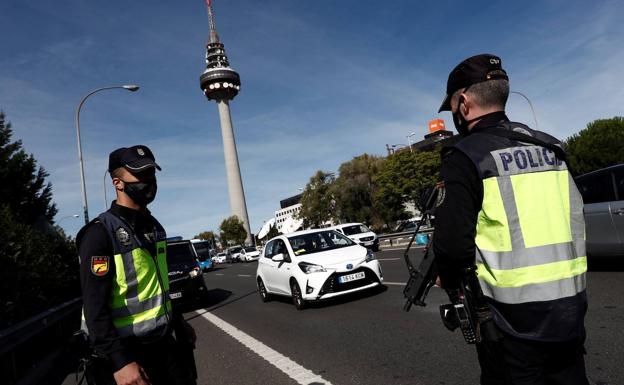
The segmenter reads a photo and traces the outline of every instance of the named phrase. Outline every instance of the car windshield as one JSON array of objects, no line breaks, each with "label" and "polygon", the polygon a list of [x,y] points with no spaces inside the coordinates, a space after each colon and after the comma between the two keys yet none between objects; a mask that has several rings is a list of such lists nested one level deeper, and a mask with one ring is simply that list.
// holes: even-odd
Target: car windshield
[{"label": "car windshield", "polygon": [[333,230],[327,230],[329,231],[324,231],[298,235],[287,237],[295,255],[299,256],[309,254],[336,249],[354,245],[355,243],[343,235]]},{"label": "car windshield", "polygon": [[229,248],[229,252],[232,254],[240,253],[240,252],[242,249],[242,247],[234,247],[230,249]]},{"label": "car windshield", "polygon": [[206,260],[205,259],[210,257],[210,243],[206,241],[202,242],[197,242],[193,243],[194,247],[199,259],[202,261]]},{"label": "car windshield", "polygon": [[246,247],[245,250],[245,252],[255,252],[256,250],[256,248],[254,247]]},{"label": "car windshield", "polygon": [[345,235],[353,235],[367,232],[371,232],[369,228],[362,224],[357,224],[359,225],[354,225],[343,227],[342,230],[343,231]]},{"label": "car windshield", "polygon": [[179,243],[167,244],[167,260],[169,264],[189,263],[193,261],[195,257],[192,247],[191,242],[185,242]]},{"label": "car windshield", "polygon": [[222,257],[226,256],[226,253],[225,253],[221,252],[223,253],[218,253],[217,255],[218,257]]}]

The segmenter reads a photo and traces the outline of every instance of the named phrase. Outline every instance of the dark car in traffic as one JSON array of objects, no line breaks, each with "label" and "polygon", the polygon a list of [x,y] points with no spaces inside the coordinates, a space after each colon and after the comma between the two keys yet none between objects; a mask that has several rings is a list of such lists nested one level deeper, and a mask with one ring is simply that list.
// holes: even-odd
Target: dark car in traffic
[{"label": "dark car in traffic", "polygon": [[190,240],[167,240],[167,258],[169,281],[169,289],[170,297],[174,303],[180,303],[201,298],[207,291],[201,268]]}]

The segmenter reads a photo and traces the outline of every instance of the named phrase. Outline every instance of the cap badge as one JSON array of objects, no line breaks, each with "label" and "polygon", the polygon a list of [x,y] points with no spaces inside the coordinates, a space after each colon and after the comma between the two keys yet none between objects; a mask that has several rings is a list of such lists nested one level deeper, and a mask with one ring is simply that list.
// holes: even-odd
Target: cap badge
[{"label": "cap badge", "polygon": [[131,244],[130,236],[128,232],[122,227],[120,227],[120,228],[116,230],[116,236],[119,242],[124,246],[130,246]]},{"label": "cap badge", "polygon": [[140,156],[144,156],[145,154],[144,150],[142,148],[138,148],[137,151],[137,152]]},{"label": "cap badge", "polygon": [[495,58],[492,58],[488,61],[490,61],[490,64],[500,64],[500,60]]}]

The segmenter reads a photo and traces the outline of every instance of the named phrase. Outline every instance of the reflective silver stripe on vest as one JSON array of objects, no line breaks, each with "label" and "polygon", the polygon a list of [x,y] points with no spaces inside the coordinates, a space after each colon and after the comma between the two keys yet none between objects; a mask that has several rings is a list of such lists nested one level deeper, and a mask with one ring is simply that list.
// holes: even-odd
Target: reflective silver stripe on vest
[{"label": "reflective silver stripe on vest", "polygon": [[167,327],[168,321],[166,312],[160,316],[137,323],[134,324],[116,328],[118,334],[122,337],[127,337],[132,336],[141,337],[154,336],[158,334],[159,330],[163,330]]},{"label": "reflective silver stripe on vest", "polygon": [[125,278],[127,289],[126,298],[129,304],[133,299],[138,300],[138,281],[136,271],[134,265],[134,257],[131,251],[124,253],[120,255],[123,261],[123,266],[125,274]]},{"label": "reflective silver stripe on vest", "polygon": [[504,176],[500,177],[497,177],[497,180],[503,204],[509,227],[512,250],[523,249],[525,248],[524,238],[521,229],[519,216],[515,201],[515,196],[510,176]]},{"label": "reflective silver stripe on vest", "polygon": [[566,297],[571,297],[585,290],[586,284],[586,273],[581,274],[573,277],[560,280],[536,284],[527,285],[519,287],[495,287],[480,279],[480,284],[484,295],[494,299],[499,302],[510,304],[514,304],[555,300]]},{"label": "reflective silver stripe on vest", "polygon": [[585,240],[578,240],[580,241],[547,245],[529,248],[515,248],[509,252],[495,252],[479,249],[476,250],[476,261],[483,264],[487,267],[498,270],[507,270],[544,264],[574,259],[585,256]]},{"label": "reflective silver stripe on vest", "polygon": [[139,314],[141,313],[157,307],[163,305],[163,298],[169,298],[169,292],[166,292],[164,296],[160,293],[148,299],[141,301],[140,302],[136,296],[132,301],[128,300],[127,306],[119,308],[112,309],[111,313],[114,318],[120,318],[129,316],[135,314]]},{"label": "reflective silver stripe on vest", "polygon": [[[570,173],[568,173],[568,178],[570,202],[570,220],[572,239],[578,241],[583,240],[583,245],[584,247],[585,233],[585,222],[584,218],[582,197]],[[581,255],[580,253],[579,256],[586,256],[584,249]]]}]

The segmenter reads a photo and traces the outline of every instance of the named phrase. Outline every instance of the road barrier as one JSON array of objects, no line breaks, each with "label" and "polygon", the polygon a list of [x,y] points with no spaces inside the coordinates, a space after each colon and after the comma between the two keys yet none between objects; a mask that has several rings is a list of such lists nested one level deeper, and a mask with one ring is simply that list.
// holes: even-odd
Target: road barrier
[{"label": "road barrier", "polygon": [[[406,246],[409,241],[414,234],[413,230],[412,231],[404,232],[378,235],[378,240],[379,238],[381,248],[388,248],[395,247]],[[429,228],[419,232],[419,234],[428,234],[430,237],[433,232],[434,228]]]},{"label": "road barrier", "polygon": [[[53,383],[49,380],[49,374],[56,364],[56,360],[67,347],[72,335],[80,326],[81,298],[77,298],[61,304],[40,314],[6,329],[0,331],[0,372],[3,378],[2,384],[13,385],[21,385],[41,383]],[[62,359],[66,365],[67,360]]]}]

